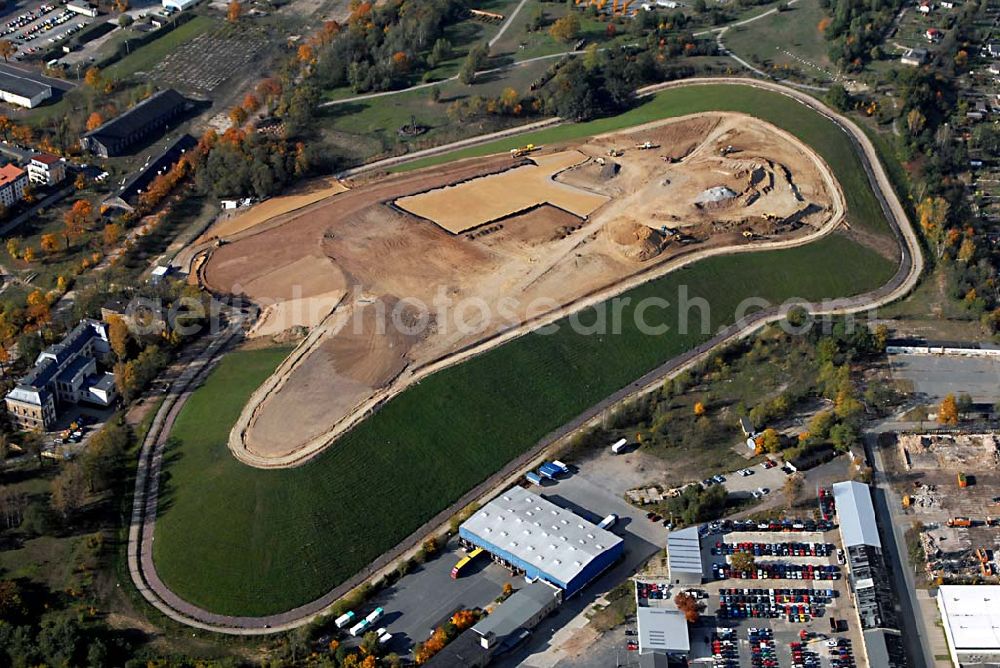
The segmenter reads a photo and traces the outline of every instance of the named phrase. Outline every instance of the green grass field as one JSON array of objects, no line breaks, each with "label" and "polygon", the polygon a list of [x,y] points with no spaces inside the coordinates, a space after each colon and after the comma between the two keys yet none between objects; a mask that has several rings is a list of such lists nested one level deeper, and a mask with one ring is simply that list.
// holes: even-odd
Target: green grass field
[{"label": "green grass field", "polygon": [[[841,235],[834,235],[797,249],[711,258],[625,293],[621,333],[587,336],[573,332],[563,320],[556,334],[525,336],[458,366],[439,372],[402,394],[311,462],[294,470],[264,471],[240,465],[227,451],[227,434],[249,394],[278,364],[287,350],[232,352],[188,402],[176,423],[167,455],[154,555],[160,576],[180,597],[218,613],[256,615],[285,611],[319,596],[355,573],[523,451],[591,405],[709,336],[698,328],[687,334],[678,332],[678,289],[687,285],[689,299],[704,298],[712,305],[708,332],[732,321],[738,302],[753,295],[777,302],[793,296],[810,300],[856,294],[885,283],[896,269],[891,262]],[[628,120],[608,119],[587,125],[575,136],[704,108],[733,108],[741,101],[758,115],[787,113],[781,126],[811,137],[845,184],[857,189],[859,168],[845,138],[835,136],[813,112],[774,94],[749,89],[733,94],[731,87],[679,89],[626,115]],[[648,297],[661,297],[675,305],[647,310],[646,323],[672,327],[659,337],[642,333],[635,323],[635,305]],[[862,219],[875,230],[886,228],[873,217]],[[593,322],[593,308],[580,315],[581,322]],[[577,125],[556,129],[567,138]],[[855,192],[856,204],[865,194]]]},{"label": "green grass field", "polygon": [[774,69],[776,76],[783,76],[787,68],[800,72],[809,79],[827,84],[834,79],[834,68],[828,56],[829,44],[817,27],[826,14],[820,6],[819,0],[800,0],[785,11],[776,13],[746,25],[731,28],[724,35],[725,44],[728,49],[766,70]]}]

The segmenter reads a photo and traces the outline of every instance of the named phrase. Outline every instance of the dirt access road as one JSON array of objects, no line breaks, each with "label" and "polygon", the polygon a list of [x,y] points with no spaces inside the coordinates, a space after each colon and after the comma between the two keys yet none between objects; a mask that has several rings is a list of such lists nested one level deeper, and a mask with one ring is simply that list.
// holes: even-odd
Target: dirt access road
[{"label": "dirt access road", "polygon": [[[313,331],[251,399],[233,431],[230,446],[242,462],[261,467],[296,466],[316,454],[375,407],[426,374],[612,296],[712,252],[744,252],[804,243],[839,226],[845,207],[840,189],[828,167],[813,151],[784,131],[746,115],[709,113],[662,121],[545,150],[520,161],[503,155],[468,160],[362,184],[274,224],[252,228],[212,253],[200,271],[206,285],[216,292],[245,295],[263,307],[270,335],[287,326],[309,325]],[[466,211],[479,225],[466,231],[461,221]],[[423,312],[413,303],[433,307]]]}]

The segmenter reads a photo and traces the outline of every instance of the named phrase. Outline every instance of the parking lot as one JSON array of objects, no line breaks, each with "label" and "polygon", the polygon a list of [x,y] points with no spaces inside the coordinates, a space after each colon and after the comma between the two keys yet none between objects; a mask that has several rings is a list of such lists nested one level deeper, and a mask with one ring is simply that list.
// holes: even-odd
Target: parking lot
[{"label": "parking lot", "polygon": [[[693,592],[704,606],[700,622],[692,627],[690,660],[724,668],[768,666],[775,668],[847,668],[866,665],[839,545],[839,532],[830,524],[805,519],[782,522],[719,522],[707,527],[702,539],[702,559],[709,582],[697,587],[670,584],[653,578],[637,584],[639,606],[674,607],[673,598],[682,591]],[[746,552],[754,556],[752,569],[734,573],[730,562],[734,552]],[[835,632],[830,620],[838,620]]]},{"label": "parking lot", "polygon": [[46,51],[51,48],[60,45],[71,36],[86,27],[93,19],[65,8],[65,2],[50,1],[50,2],[27,3],[2,17],[3,24],[0,30],[0,38],[9,40],[19,48],[14,58],[19,61],[30,55]]}]

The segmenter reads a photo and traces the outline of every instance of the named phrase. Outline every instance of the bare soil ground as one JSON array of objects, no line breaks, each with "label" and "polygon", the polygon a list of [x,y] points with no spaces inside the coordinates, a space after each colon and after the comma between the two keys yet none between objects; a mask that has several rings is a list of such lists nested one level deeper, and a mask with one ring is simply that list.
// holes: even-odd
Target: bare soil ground
[{"label": "bare soil ground", "polygon": [[[528,163],[502,154],[374,180],[237,235],[232,242],[214,250],[200,272],[209,289],[242,293],[264,305],[346,292],[332,316],[318,315],[310,322],[320,325],[252,398],[231,439],[259,462],[324,447],[338,426],[402,374],[453,354],[511,327],[654,270],[669,260],[699,250],[747,244],[745,232],[757,243],[790,240],[817,230],[832,218],[841,196],[830,172],[813,152],[779,129],[744,115],[711,113],[652,124],[628,132],[596,137],[583,144],[543,147]],[[588,203],[579,214],[552,205],[554,188]],[[434,206],[417,217],[400,207],[415,195]],[[721,202],[699,203],[707,189],[727,188],[735,194]],[[484,191],[504,201],[478,202]],[[653,150],[636,149],[646,140],[659,145]],[[489,181],[509,180],[499,192]],[[282,325],[271,323],[265,331],[277,334]],[[608,156],[610,148],[625,149],[622,155]]]},{"label": "bare soil ground", "polygon": [[437,223],[446,230],[456,234],[516,213],[547,204],[585,218],[607,201],[609,197],[555,181],[553,177],[569,168],[588,161],[588,157],[579,151],[571,150],[537,156],[527,164],[497,173],[395,200],[396,205],[404,210]]},{"label": "bare soil ground", "polygon": [[247,210],[219,219],[197,242],[202,242],[217,238],[224,239],[238,233],[243,232],[278,216],[301,208],[347,190],[345,186],[332,176],[327,178],[312,180],[284,195],[272,198],[251,207]]}]

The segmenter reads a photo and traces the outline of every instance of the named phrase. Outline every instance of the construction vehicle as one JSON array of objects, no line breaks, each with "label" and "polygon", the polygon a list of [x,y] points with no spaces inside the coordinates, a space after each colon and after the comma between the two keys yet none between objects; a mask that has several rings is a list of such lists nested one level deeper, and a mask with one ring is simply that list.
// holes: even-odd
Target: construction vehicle
[{"label": "construction vehicle", "polygon": [[727,146],[720,148],[720,155],[726,156],[736,151],[735,147],[731,145],[727,145]]},{"label": "construction vehicle", "polygon": [[528,154],[538,149],[534,144],[528,144],[521,147],[515,148],[510,150],[510,154],[512,158],[518,158]]},{"label": "construction vehicle", "polygon": [[742,235],[748,242],[753,240],[754,238],[754,234],[753,232],[748,230],[743,230]]},{"label": "construction vehicle", "polygon": [[910,495],[904,495],[902,498],[902,508],[906,509],[910,508],[912,503],[912,499]]},{"label": "construction vehicle", "polygon": [[607,152],[608,157],[620,157],[623,155],[624,151],[620,149],[614,148],[610,148]]},{"label": "construction vehicle", "polygon": [[990,551],[984,548],[977,548],[974,553],[976,558],[982,563],[986,563],[992,561],[992,556]]},{"label": "construction vehicle", "polygon": [[606,162],[605,158],[601,157],[597,157],[595,161],[598,165],[603,166],[607,163]]},{"label": "construction vehicle", "polygon": [[957,483],[959,488],[964,488],[968,487],[968,479],[965,473],[959,472],[957,475]]},{"label": "construction vehicle", "polygon": [[995,566],[993,563],[985,562],[981,564],[981,572],[984,577],[991,577],[996,575],[997,571]]},{"label": "construction vehicle", "polygon": [[969,518],[961,517],[950,518],[946,523],[948,527],[972,527],[972,522]]},{"label": "construction vehicle", "polygon": [[639,150],[649,150],[659,148],[660,145],[653,142],[649,140],[647,140],[641,144],[635,146]]}]

